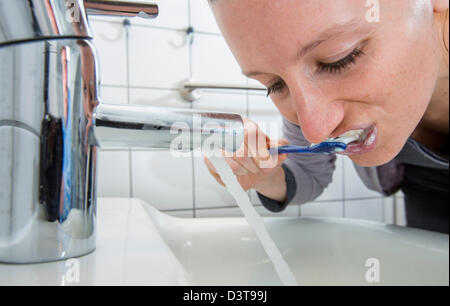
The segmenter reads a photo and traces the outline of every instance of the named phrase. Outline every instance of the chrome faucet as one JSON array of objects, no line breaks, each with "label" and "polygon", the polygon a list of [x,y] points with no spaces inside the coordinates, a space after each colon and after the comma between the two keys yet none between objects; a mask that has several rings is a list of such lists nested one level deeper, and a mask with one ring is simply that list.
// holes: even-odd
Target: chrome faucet
[{"label": "chrome faucet", "polygon": [[242,118],[238,115],[152,107],[110,104],[103,103],[99,96],[99,82],[96,56],[87,14],[98,14],[152,18],[158,16],[158,6],[154,4],[124,1],[87,0],[0,0],[0,263],[32,263],[52,261],[81,256],[94,251],[96,247],[96,165],[98,147],[110,146],[119,147],[140,147],[169,150],[173,141],[183,133],[193,137],[180,150],[192,150],[201,147],[211,135],[221,135],[221,146],[227,150],[235,151],[243,140]]}]

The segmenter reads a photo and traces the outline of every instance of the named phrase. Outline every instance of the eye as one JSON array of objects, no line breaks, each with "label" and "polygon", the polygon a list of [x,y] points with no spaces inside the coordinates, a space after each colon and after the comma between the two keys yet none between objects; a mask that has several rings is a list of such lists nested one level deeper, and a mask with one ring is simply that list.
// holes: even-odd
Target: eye
[{"label": "eye", "polygon": [[351,53],[342,59],[336,62],[332,63],[320,63],[319,66],[319,71],[321,72],[325,72],[333,74],[334,73],[338,73],[342,72],[342,70],[347,68],[351,65],[357,64],[356,63],[358,58],[359,58],[366,54],[362,50],[358,49],[354,49]]},{"label": "eye", "polygon": [[285,86],[285,85],[284,81],[280,80],[273,85],[271,86],[267,89],[267,96],[271,95],[278,92],[282,91]]}]

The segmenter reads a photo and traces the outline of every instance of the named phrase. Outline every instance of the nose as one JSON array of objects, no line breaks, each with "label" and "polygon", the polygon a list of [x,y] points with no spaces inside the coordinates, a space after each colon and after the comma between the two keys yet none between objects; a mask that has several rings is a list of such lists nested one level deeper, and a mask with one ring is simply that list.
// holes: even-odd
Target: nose
[{"label": "nose", "polygon": [[325,141],[339,125],[343,121],[344,115],[344,107],[343,103],[335,100],[324,92],[314,84],[308,80],[306,81],[297,81],[291,90],[291,99],[297,114],[298,122],[306,139],[312,143],[319,143]]}]

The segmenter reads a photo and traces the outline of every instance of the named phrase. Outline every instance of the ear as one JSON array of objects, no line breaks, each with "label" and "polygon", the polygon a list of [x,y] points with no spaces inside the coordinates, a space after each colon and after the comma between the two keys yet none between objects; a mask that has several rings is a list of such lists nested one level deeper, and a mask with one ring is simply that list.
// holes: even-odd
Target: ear
[{"label": "ear", "polygon": [[449,1],[447,0],[433,0],[433,6],[434,12],[443,12],[448,10],[449,8]]}]

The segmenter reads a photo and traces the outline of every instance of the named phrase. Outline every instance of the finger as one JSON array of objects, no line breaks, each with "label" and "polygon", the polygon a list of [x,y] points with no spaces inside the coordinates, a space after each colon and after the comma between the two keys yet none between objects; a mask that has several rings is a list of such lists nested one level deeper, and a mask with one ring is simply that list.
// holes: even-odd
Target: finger
[{"label": "finger", "polygon": [[267,159],[271,156],[267,148],[270,140],[268,136],[265,135],[263,131],[258,128],[257,124],[249,120],[245,123],[245,139],[247,147],[251,158],[255,159],[255,163],[258,164],[260,159]]},{"label": "finger", "polygon": [[[288,154],[271,154],[270,159],[268,160],[260,160],[258,165],[262,168],[269,170],[273,168],[277,167],[281,164],[288,158]],[[270,148],[277,148],[277,147],[289,144],[289,142],[285,139],[279,139],[277,140],[271,140],[269,144]]]},{"label": "finger", "polygon": [[259,167],[258,167],[253,158],[249,157],[246,157],[234,156],[233,159],[235,161],[241,165],[243,167],[249,172],[255,174],[259,173],[260,171]]},{"label": "finger", "polygon": [[277,155],[272,155],[274,156],[270,156],[270,158],[265,160],[260,160],[259,165],[260,169],[261,169],[267,172],[268,170],[269,172],[272,171],[278,165],[279,161],[279,156]]},{"label": "finger", "polygon": [[256,154],[257,150],[257,139],[258,129],[257,124],[250,120],[246,120],[245,123],[244,128],[245,134],[244,138],[244,142],[248,148],[251,154]]},{"label": "finger", "polygon": [[282,138],[283,139],[279,139],[279,145],[288,145],[289,143],[290,142],[286,139]]},{"label": "finger", "polygon": [[258,167],[251,157],[251,155],[247,146],[248,145],[244,145],[242,148],[235,152],[236,153],[232,156],[235,161],[245,168],[250,172],[255,174],[259,172],[259,168]]},{"label": "finger", "polygon": [[288,154],[278,154],[280,155],[276,155],[272,156],[269,160],[263,161],[263,159],[260,163],[260,171],[264,173],[269,173],[273,171],[275,169],[281,166],[287,158],[288,156]]},{"label": "finger", "polygon": [[249,172],[255,174],[259,172],[259,169],[251,157],[251,154],[248,147],[245,143],[231,156],[222,154],[225,157],[231,157],[239,164],[243,167]]},{"label": "finger", "polygon": [[289,144],[289,141],[285,139],[281,138],[282,139],[271,140],[269,145],[270,145],[271,148],[287,145]]},{"label": "finger", "polygon": [[224,157],[225,160],[232,170],[235,175],[238,176],[248,175],[249,173],[249,171],[244,167],[232,158],[228,157]]},{"label": "finger", "polygon": [[269,148],[270,138],[266,135],[265,135],[263,131],[259,130],[258,133],[257,141],[258,157],[261,159],[266,160],[270,158],[270,153],[268,149]]},{"label": "finger", "polygon": [[248,148],[247,146],[243,146],[231,156],[227,155],[222,149],[222,155],[227,161],[229,157],[230,158],[231,158],[237,163],[231,163],[230,167],[233,166],[232,170],[233,169],[237,171],[238,165],[241,167],[245,168],[246,171],[241,171],[234,173],[237,175],[245,175],[250,173],[254,173],[255,174],[259,172],[259,169],[252,159],[249,157]]}]

